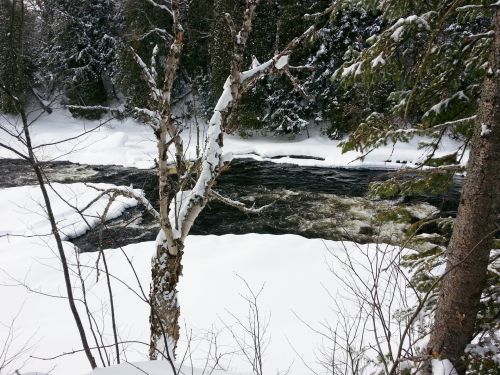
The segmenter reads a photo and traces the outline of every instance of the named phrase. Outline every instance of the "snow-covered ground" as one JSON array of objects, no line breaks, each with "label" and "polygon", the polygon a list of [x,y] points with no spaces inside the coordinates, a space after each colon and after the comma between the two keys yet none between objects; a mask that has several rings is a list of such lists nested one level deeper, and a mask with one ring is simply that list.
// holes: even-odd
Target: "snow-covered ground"
[{"label": "snow-covered ground", "polygon": [[[96,164],[111,164],[143,168],[153,167],[156,156],[156,143],[152,130],[147,126],[128,119],[123,121],[113,120],[100,127],[100,122],[76,120],[67,112],[59,110],[50,115],[44,115],[32,125],[32,134],[35,145],[48,144],[75,137],[87,131],[85,135],[66,142],[44,147],[38,150],[38,157],[42,160],[66,160],[79,163]],[[280,163],[288,163],[307,166],[334,167],[398,168],[413,165],[422,160],[423,151],[418,149],[418,144],[422,139],[417,138],[409,143],[390,144],[373,151],[362,161],[357,159],[362,155],[356,152],[348,152],[343,154],[338,146],[339,142],[317,135],[310,138],[300,137],[293,139],[286,137],[253,137],[245,139],[235,135],[225,136],[224,145],[224,152],[231,153],[236,157],[248,157]],[[196,145],[195,130],[187,130],[183,131],[184,143],[188,150],[187,157],[194,158]],[[458,146],[453,140],[445,139],[435,156],[438,157],[455,151]],[[23,150],[22,146],[14,141],[3,131],[0,137],[1,141],[17,149]],[[0,158],[17,157],[13,152],[0,148]],[[301,156],[312,157],[316,159],[297,159],[289,156]]]},{"label": "snow-covered ground", "polygon": [[[233,353],[238,346],[227,327],[233,327],[238,336],[241,332],[235,324],[235,316],[244,321],[248,313],[248,305],[242,297],[248,294],[243,278],[255,292],[265,285],[258,301],[263,320],[270,319],[267,334],[268,346],[264,356],[264,368],[270,373],[291,368],[291,374],[306,374],[304,362],[321,372],[320,353],[327,340],[306,325],[325,331],[327,325],[334,327],[341,321],[335,310],[341,306],[349,314],[356,313],[356,304],[334,305],[342,301],[343,289],[329,269],[335,261],[333,254],[342,257],[350,253],[363,278],[368,276],[370,254],[375,254],[375,246],[307,239],[293,235],[281,236],[249,234],[217,236],[188,236],[184,260],[184,273],[179,286],[182,311],[182,341],[178,350],[181,359],[188,348],[186,334],[192,335],[189,358],[183,365],[203,368],[211,333],[218,333],[218,353],[226,353],[222,363],[235,373],[249,373],[251,368],[243,356]],[[47,234],[48,228],[39,205],[40,197],[36,187],[16,187],[0,190],[2,234],[0,238],[0,293],[3,302],[0,311],[0,341],[6,339],[11,323],[15,338],[9,350],[12,355],[22,348],[27,349],[9,368],[15,369],[24,363],[22,371],[42,371],[54,374],[84,374],[91,371],[82,352],[43,361],[34,357],[53,357],[82,347],[65,298],[64,283],[58,256],[51,236],[22,237],[17,235]],[[150,277],[150,259],[155,247],[153,243],[147,242],[105,251],[112,281],[120,340],[148,342],[148,305],[139,298],[140,287],[124,254],[128,256],[137,271],[143,291],[148,294]],[[102,271],[98,279],[95,270],[98,253],[76,254],[71,243],[64,243],[72,269],[73,287],[78,298],[82,298],[81,285],[76,266],[78,260],[86,287],[89,306],[107,344],[112,344],[110,309],[105,278]],[[82,184],[54,185],[57,192],[73,205],[83,206],[98,193]],[[86,226],[62,201],[54,198],[56,215],[60,226],[79,232]],[[122,361],[146,361],[147,346],[130,342],[122,345]],[[113,208],[115,213],[136,202],[124,199]],[[94,207],[93,215],[100,214],[105,204],[101,202]],[[338,264],[335,268],[346,281],[348,277]],[[85,324],[89,326],[83,307],[78,303]],[[393,248],[383,247],[392,252]]]}]

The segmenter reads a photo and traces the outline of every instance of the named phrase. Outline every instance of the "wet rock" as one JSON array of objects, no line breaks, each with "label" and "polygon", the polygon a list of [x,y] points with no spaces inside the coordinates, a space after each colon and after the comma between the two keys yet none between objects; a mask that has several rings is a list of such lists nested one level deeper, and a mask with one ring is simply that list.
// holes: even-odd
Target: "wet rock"
[{"label": "wet rock", "polygon": [[361,226],[359,230],[359,234],[362,235],[369,236],[373,236],[375,232],[373,228],[369,226]]}]

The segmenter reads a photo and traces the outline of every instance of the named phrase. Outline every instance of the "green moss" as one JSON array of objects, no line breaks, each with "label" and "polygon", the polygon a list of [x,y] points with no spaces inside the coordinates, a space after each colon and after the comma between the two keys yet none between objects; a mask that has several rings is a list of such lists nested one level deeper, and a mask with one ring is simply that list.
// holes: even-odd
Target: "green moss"
[{"label": "green moss", "polygon": [[383,182],[375,182],[370,184],[368,194],[369,198],[393,199],[399,196],[408,197],[429,194],[441,194],[445,193],[451,188],[453,181],[453,173],[446,173],[430,171],[429,172],[421,173],[409,174],[402,179],[395,177]]},{"label": "green moss", "polygon": [[452,165],[457,164],[457,152],[450,154],[437,158],[432,158],[426,161],[424,165],[436,167],[446,165]]},{"label": "green moss", "polygon": [[381,211],[376,214],[373,220],[378,223],[390,222],[403,223],[410,223],[413,221],[413,217],[410,212],[406,209],[401,207],[397,207],[392,209]]}]

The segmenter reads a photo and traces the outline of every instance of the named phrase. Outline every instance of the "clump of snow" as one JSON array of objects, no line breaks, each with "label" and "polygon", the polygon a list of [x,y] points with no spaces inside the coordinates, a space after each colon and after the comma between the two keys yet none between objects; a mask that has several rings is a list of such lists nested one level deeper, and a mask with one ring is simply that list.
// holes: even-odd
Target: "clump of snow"
[{"label": "clump of snow", "polygon": [[452,363],[447,359],[441,360],[437,359],[433,359],[432,362],[432,375],[458,375],[458,374]]},{"label": "clump of snow", "polygon": [[349,76],[354,74],[355,76],[361,74],[362,70],[361,71],[362,63],[363,62],[356,62],[344,68],[342,72],[341,77],[344,78],[349,77]]},{"label": "clump of snow", "polygon": [[492,133],[491,126],[487,125],[489,124],[481,123],[481,137],[487,137]]},{"label": "clump of snow", "polygon": [[400,26],[396,28],[394,28],[396,29],[392,32],[391,37],[394,41],[398,42],[401,38],[402,35],[404,31],[404,26]]},{"label": "clump of snow", "polygon": [[288,65],[289,60],[289,56],[287,55],[283,55],[285,56],[281,56],[275,64],[276,69],[280,70],[284,68],[284,67]]},{"label": "clump of snow", "polygon": [[406,27],[413,24],[417,25],[418,28],[422,28],[430,31],[430,26],[425,18],[415,15],[411,15],[405,18],[401,18],[393,25],[387,30],[391,33],[391,37],[395,42],[399,42],[401,39]]},{"label": "clump of snow", "polygon": [[373,68],[378,66],[381,65],[385,65],[386,62],[384,58],[383,57],[383,53],[380,53],[372,62],[371,64]]}]

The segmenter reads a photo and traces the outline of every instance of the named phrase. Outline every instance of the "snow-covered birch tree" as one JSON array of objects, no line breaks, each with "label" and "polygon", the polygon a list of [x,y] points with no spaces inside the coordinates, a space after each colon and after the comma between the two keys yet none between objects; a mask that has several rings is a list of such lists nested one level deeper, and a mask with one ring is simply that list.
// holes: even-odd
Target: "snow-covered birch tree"
[{"label": "snow-covered birch tree", "polygon": [[[152,279],[150,300],[151,308],[150,322],[151,330],[150,357],[154,359],[161,357],[173,358],[179,334],[179,321],[180,309],[177,298],[177,284],[182,272],[182,259],[184,244],[194,222],[210,199],[217,199],[248,212],[258,212],[264,208],[247,208],[242,204],[224,197],[212,189],[218,177],[231,161],[231,155],[223,152],[224,131],[234,110],[244,94],[260,77],[286,69],[290,53],[314,32],[314,27],[309,28],[301,36],[294,39],[280,52],[267,61],[255,65],[247,71],[243,69],[244,53],[251,31],[258,0],[247,0],[241,27],[237,28],[229,15],[225,14],[233,45],[230,75],[227,79],[209,122],[206,137],[203,141],[201,155],[194,160],[188,160],[181,133],[184,128],[172,116],[172,93],[183,49],[184,31],[181,20],[181,0],[172,0],[170,4],[153,0],[158,7],[168,11],[173,22],[168,55],[164,64],[160,64],[157,57],[158,47],[153,48],[151,63],[146,63],[136,52],[132,52],[150,91],[150,108],[134,108],[135,112],[146,117],[157,139],[159,184],[159,211],[154,214],[160,223],[161,229],[156,242],[157,249],[152,261]],[[163,69],[163,82],[158,82],[158,69]],[[171,173],[173,165],[175,169],[175,175]]]}]

